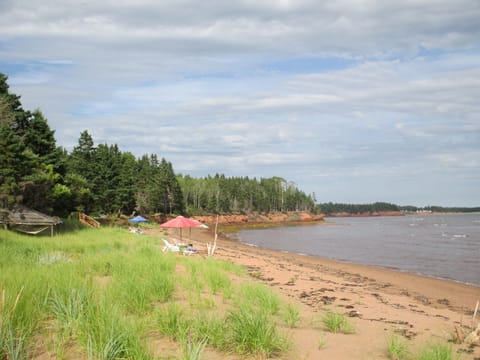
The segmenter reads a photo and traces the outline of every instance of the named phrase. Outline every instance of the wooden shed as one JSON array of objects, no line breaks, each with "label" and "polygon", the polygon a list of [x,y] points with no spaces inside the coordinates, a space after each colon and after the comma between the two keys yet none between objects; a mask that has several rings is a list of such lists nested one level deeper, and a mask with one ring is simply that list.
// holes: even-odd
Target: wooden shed
[{"label": "wooden shed", "polygon": [[51,217],[35,210],[26,207],[21,205],[15,205],[11,208],[7,209],[0,209],[0,224],[3,224],[5,229],[10,229],[30,234],[37,234],[49,228],[52,236],[54,227],[63,222],[57,217]]}]

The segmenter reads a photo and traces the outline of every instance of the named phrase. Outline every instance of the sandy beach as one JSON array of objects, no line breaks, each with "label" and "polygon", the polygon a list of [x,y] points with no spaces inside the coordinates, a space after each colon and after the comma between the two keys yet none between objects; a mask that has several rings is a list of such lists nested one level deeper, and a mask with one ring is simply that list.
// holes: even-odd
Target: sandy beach
[{"label": "sandy beach", "polygon": [[[298,328],[291,331],[292,348],[284,358],[289,359],[387,359],[387,342],[394,334],[406,340],[413,354],[429,343],[451,344],[454,352],[459,354],[461,359],[480,359],[480,344],[455,344],[452,340],[459,336],[466,336],[479,322],[478,314],[474,325],[472,318],[476,303],[480,298],[480,287],[472,286],[374,267],[338,262],[321,258],[267,250],[245,245],[220,235],[215,257],[246,266],[251,276],[272,287],[287,300],[300,306],[302,319]],[[335,334],[322,329],[321,318],[329,310],[347,314],[355,329],[355,334]],[[213,241],[212,230],[192,229],[190,239],[184,236],[184,240],[191,242],[200,250],[198,256],[207,256],[206,244]]]}]

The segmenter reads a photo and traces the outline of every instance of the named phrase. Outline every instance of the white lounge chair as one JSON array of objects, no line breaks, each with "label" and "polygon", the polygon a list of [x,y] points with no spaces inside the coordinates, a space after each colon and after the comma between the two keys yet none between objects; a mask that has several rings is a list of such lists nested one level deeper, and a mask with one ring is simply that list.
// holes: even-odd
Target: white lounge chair
[{"label": "white lounge chair", "polygon": [[172,244],[165,239],[161,239],[165,242],[165,247],[163,248],[163,252],[170,251],[176,252],[180,252],[185,255],[191,255],[197,252],[197,249],[193,248],[193,246],[181,244],[178,244],[176,240],[174,238],[175,245]]},{"label": "white lounge chair", "polygon": [[173,245],[166,240],[167,239],[162,239],[165,244],[164,249],[163,247],[163,252],[169,251],[176,252],[180,252],[180,247],[176,245]]}]

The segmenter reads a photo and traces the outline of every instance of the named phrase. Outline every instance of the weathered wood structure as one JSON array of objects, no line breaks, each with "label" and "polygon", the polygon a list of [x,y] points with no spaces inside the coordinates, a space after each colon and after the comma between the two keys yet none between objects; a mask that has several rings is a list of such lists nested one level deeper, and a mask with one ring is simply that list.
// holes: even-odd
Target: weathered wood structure
[{"label": "weathered wood structure", "polygon": [[30,234],[37,234],[49,228],[52,236],[53,234],[54,227],[62,222],[58,217],[51,217],[35,210],[26,207],[21,205],[14,205],[13,207],[6,209],[0,209],[0,222],[4,227],[6,229],[10,229]]}]

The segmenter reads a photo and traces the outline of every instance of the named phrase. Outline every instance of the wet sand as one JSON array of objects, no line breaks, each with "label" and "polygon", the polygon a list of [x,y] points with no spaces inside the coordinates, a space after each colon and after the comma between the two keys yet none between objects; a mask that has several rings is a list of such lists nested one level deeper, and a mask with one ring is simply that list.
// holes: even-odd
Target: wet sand
[{"label": "wet sand", "polygon": [[[413,353],[430,343],[446,344],[459,333],[467,335],[479,321],[480,314],[477,315],[475,325],[471,320],[476,303],[480,298],[480,287],[415,275],[382,268],[338,262],[327,259],[274,251],[248,246],[221,236],[218,240],[215,257],[246,266],[251,276],[275,289],[288,300],[301,306],[302,321],[300,327],[291,333],[293,344],[292,350],[283,359],[387,359],[387,341],[394,334],[404,338]],[[335,311],[347,314],[356,329],[355,334],[348,335],[327,333],[318,320],[328,311]],[[185,238],[200,250],[198,256],[206,256],[207,250],[206,244],[213,241],[212,230],[192,229],[191,239]],[[480,344],[454,344],[450,342],[455,352],[461,353],[461,359],[480,359]]]}]

